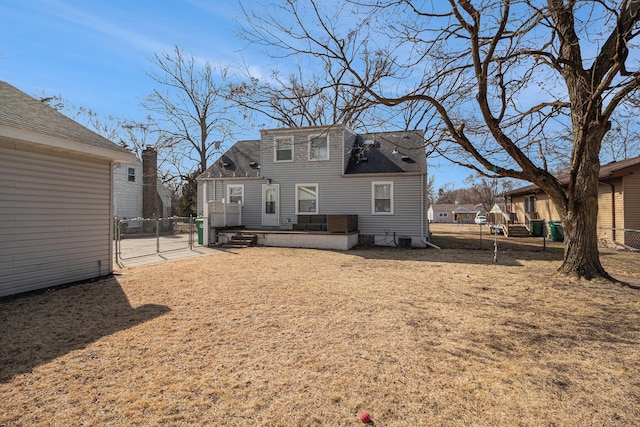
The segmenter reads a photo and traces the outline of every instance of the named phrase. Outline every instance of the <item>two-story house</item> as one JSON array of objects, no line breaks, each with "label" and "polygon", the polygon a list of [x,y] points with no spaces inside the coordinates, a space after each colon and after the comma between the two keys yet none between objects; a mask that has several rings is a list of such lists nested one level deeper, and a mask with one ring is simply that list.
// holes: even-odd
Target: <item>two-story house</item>
[{"label": "two-story house", "polygon": [[[300,233],[332,235],[331,221],[339,216],[352,224],[341,231],[351,235],[355,228],[355,240],[351,239],[347,246],[351,247],[359,242],[380,245],[425,247],[428,234],[426,182],[427,169],[423,133],[418,131],[373,133],[358,135],[343,125],[301,128],[262,130],[260,140],[238,141],[198,178],[198,213],[210,216],[209,204],[223,202],[241,207],[241,220],[237,221],[245,228],[271,234],[270,238],[264,238],[261,243],[274,246],[325,247],[312,239],[294,241],[293,234]],[[209,233],[208,243],[214,243],[218,229]],[[275,233],[288,233],[287,239],[274,239]]]}]

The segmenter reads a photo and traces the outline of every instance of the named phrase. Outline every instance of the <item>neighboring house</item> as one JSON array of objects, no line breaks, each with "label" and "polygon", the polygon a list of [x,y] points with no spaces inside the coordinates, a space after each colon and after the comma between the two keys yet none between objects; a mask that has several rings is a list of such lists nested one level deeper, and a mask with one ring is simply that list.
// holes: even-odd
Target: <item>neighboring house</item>
[{"label": "neighboring house", "polygon": [[113,171],[114,187],[114,216],[120,219],[164,217],[171,217],[171,195],[169,190],[157,177],[157,153],[153,147],[146,147],[142,154],[142,161],[136,161],[132,163],[116,163]]},{"label": "neighboring house", "polygon": [[142,217],[142,190],[143,186],[142,179],[142,162],[136,160],[134,163],[116,163],[113,170],[114,190],[113,194],[114,216],[120,219],[126,219]]},{"label": "neighboring house", "polygon": [[242,204],[241,225],[247,228],[292,231],[298,230],[321,231],[326,230],[327,215],[350,215],[348,221],[356,221],[361,242],[393,246],[401,238],[413,246],[424,247],[428,230],[426,219],[426,162],[423,134],[417,131],[405,132],[389,132],[358,135],[344,126],[324,126],[303,128],[262,130],[260,140],[237,142],[198,178],[198,213],[203,214],[203,201],[224,201]]},{"label": "neighboring house", "polygon": [[136,161],[133,154],[63,115],[5,82],[0,83],[0,296],[8,295],[108,275],[113,271],[112,171],[114,162]]},{"label": "neighboring house", "polygon": [[[637,247],[640,243],[636,233],[625,232],[621,229],[640,230],[640,156],[622,161],[609,163],[601,166],[599,176],[598,215],[597,219],[598,233],[601,244],[608,244],[615,243]],[[546,194],[533,184],[505,193],[511,201],[512,215],[520,222],[526,223],[532,219],[540,219],[545,221],[545,234],[547,231],[546,224],[550,221],[560,221],[560,216],[556,207]],[[565,186],[568,181],[566,177],[558,177]]]},{"label": "neighboring house", "polygon": [[428,209],[428,220],[432,223],[463,223],[465,224],[474,223],[474,219],[479,210],[472,204],[431,204]]}]

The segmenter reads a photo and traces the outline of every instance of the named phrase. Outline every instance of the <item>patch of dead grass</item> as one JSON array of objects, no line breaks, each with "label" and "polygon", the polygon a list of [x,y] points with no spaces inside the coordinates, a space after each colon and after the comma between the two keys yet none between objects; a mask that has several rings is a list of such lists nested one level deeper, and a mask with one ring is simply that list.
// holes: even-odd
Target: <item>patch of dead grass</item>
[{"label": "patch of dead grass", "polygon": [[[295,249],[253,248],[125,271],[125,276],[0,301],[0,425],[259,425],[264,426],[357,425],[360,411],[369,411],[376,426],[432,425],[533,426],[635,425],[640,417],[640,293],[636,289],[599,282],[567,283],[553,274],[559,263],[553,256],[535,251],[505,250],[495,265],[490,251],[365,249],[340,252]],[[640,281],[637,253],[602,258],[608,269],[624,265],[625,276]]]}]

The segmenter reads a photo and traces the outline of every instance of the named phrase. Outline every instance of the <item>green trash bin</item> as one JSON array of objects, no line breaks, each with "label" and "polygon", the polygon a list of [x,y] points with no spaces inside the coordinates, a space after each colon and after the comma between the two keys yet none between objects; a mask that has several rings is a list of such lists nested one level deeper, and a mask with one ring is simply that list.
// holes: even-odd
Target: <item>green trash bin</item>
[{"label": "green trash bin", "polygon": [[544,220],[531,220],[530,223],[530,231],[532,236],[538,237],[542,237],[543,235],[543,228]]},{"label": "green trash bin", "polygon": [[195,222],[197,230],[198,236],[198,244],[203,245],[203,236],[204,220],[202,219],[196,219]]},{"label": "green trash bin", "polygon": [[557,220],[555,221],[549,221],[549,238],[554,242],[561,242],[564,240],[564,236],[563,229],[561,221]]}]

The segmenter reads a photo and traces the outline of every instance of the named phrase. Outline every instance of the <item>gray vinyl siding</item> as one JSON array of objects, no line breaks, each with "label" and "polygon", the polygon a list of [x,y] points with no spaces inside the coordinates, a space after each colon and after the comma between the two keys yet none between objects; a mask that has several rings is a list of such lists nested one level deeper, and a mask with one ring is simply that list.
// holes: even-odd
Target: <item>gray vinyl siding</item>
[{"label": "gray vinyl siding", "polygon": [[244,203],[242,211],[243,224],[254,226],[261,226],[262,216],[262,184],[267,183],[261,179],[237,179],[232,179],[216,180],[216,200],[220,201],[227,198],[227,185],[244,185]]},{"label": "gray vinyl siding", "polygon": [[106,275],[111,272],[111,163],[107,160],[97,160],[68,153],[31,148],[26,145],[0,140],[0,296],[8,295]]},{"label": "gray vinyl siding", "polygon": [[204,197],[202,184],[198,184],[198,214],[202,216],[203,208],[203,201],[220,201],[226,198],[228,185],[236,185],[240,184],[244,185],[244,202],[242,214],[243,216],[243,225],[253,227],[261,226],[262,218],[262,185],[267,182],[262,179],[229,178],[225,179],[206,180],[207,184],[207,196]]},{"label": "gray vinyl siding", "polygon": [[[334,179],[340,177],[344,169],[345,152],[343,148],[343,131],[334,130],[329,132],[329,160],[313,161],[308,161],[308,147],[309,135],[319,134],[304,130],[292,130],[285,132],[275,132],[263,135],[262,140],[261,159],[260,163],[262,168],[261,173],[265,179],[272,179],[273,183],[314,182],[314,178]],[[274,138],[294,136],[294,162],[274,162]],[[309,179],[302,182],[301,179]]]},{"label": "gray vinyl siding", "polygon": [[[329,131],[329,161],[309,161],[308,136],[320,133],[308,128],[271,131],[262,133],[259,163],[262,179],[235,178],[207,180],[208,194],[205,199],[199,184],[199,213],[204,199],[219,201],[226,196],[226,185],[231,184],[244,184],[243,225],[249,228],[262,226],[262,185],[269,181],[280,186],[279,223],[281,229],[291,229],[298,219],[295,203],[296,184],[318,184],[318,214],[357,214],[360,234],[372,235],[392,246],[394,236],[412,236],[415,246],[428,233],[427,210],[424,181],[426,175],[396,174],[343,175],[356,136],[342,127]],[[372,215],[372,182],[393,182],[394,192],[394,215]],[[274,162],[274,141],[276,137],[293,136],[294,150],[293,161]]]},{"label": "gray vinyl siding", "polygon": [[[308,161],[308,135],[313,132],[302,130],[263,136],[263,143],[266,148],[261,151],[261,162],[263,176],[280,185],[280,224],[283,229],[297,221],[295,205],[295,184],[318,184],[318,202],[319,214],[357,214],[360,233],[378,236],[408,235],[417,239],[427,232],[422,222],[426,215],[426,199],[422,196],[424,175],[343,176],[344,162],[353,143],[353,134],[340,131],[330,131],[330,159],[326,161]],[[392,181],[394,185],[394,215],[372,215],[372,185],[374,181]],[[294,162],[274,162],[273,153],[273,138],[294,134]],[[347,141],[343,150],[343,141],[346,135]]]}]

